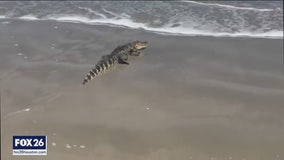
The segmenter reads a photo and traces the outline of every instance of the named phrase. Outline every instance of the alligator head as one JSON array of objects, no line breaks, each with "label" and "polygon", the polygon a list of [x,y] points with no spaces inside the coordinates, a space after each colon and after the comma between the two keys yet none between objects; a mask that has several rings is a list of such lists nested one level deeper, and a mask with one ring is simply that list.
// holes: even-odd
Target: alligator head
[{"label": "alligator head", "polygon": [[132,41],[133,49],[137,51],[138,50],[142,50],[146,48],[148,44],[148,42],[146,41],[134,41],[133,43]]}]

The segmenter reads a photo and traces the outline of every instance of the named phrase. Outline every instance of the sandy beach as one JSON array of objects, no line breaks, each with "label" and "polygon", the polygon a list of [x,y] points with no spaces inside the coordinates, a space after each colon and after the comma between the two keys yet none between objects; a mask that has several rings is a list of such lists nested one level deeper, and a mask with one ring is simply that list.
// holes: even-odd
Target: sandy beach
[{"label": "sandy beach", "polygon": [[[284,141],[284,110],[283,39],[239,38],[227,38],[160,35],[139,30],[112,27],[50,21],[26,21],[12,20],[7,23],[0,23],[0,55],[1,117],[2,128],[1,133],[2,160],[40,160],[44,159],[53,160],[212,160],[277,160],[283,159]],[[144,56],[132,58],[129,66],[119,65],[105,74],[82,86],[83,78],[102,56],[111,52],[116,46],[137,40],[149,41],[149,46],[144,52]],[[46,135],[48,139],[48,153],[47,157],[35,156],[12,156],[12,135]]]}]

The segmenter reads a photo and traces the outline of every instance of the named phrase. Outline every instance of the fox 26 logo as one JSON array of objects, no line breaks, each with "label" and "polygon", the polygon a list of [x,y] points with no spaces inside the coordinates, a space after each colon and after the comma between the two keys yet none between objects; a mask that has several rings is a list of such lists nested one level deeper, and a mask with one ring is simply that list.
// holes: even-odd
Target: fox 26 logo
[{"label": "fox 26 logo", "polygon": [[13,136],[13,155],[46,155],[47,153],[47,137],[45,136]]}]

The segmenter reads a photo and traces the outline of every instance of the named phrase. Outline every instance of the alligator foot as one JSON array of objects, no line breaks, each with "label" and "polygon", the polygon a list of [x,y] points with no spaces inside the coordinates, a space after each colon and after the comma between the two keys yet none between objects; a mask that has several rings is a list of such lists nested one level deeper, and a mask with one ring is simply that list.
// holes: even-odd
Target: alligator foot
[{"label": "alligator foot", "polygon": [[139,52],[138,51],[137,56],[144,56],[146,54],[143,52]]},{"label": "alligator foot", "polygon": [[130,55],[135,56],[143,56],[145,54],[142,52],[135,52],[134,54],[134,52]]},{"label": "alligator foot", "polygon": [[123,61],[119,64],[124,64],[129,65],[131,63],[124,61]]}]

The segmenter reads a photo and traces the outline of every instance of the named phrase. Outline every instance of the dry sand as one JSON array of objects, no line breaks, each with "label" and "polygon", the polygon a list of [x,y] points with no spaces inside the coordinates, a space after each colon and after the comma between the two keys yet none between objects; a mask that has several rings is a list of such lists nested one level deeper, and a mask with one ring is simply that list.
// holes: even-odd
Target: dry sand
[{"label": "dry sand", "polygon": [[[2,126],[1,137],[2,160],[40,160],[44,159],[53,160],[190,160],[279,160],[284,158],[284,106],[283,45],[283,40],[238,38],[189,37],[158,35],[142,31],[108,27],[47,21],[28,22],[20,21],[11,21],[11,23],[0,24],[0,73],[2,97],[1,114],[1,120]],[[135,40],[148,40],[149,44],[144,56],[133,58],[128,66],[121,65],[83,86],[81,85],[84,77],[101,56],[113,50],[117,45],[127,43]],[[48,156],[12,156],[12,135],[48,135]]]}]

